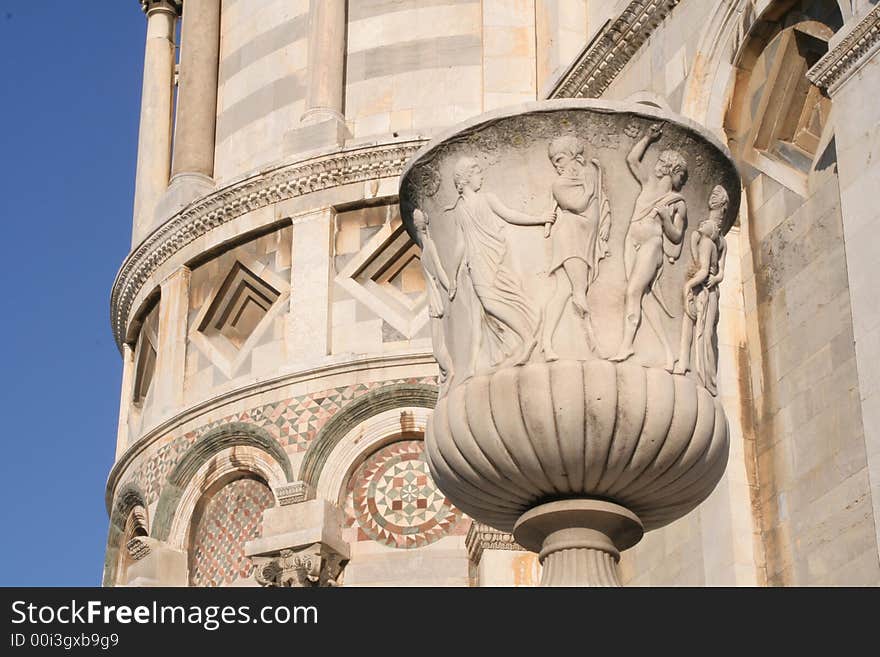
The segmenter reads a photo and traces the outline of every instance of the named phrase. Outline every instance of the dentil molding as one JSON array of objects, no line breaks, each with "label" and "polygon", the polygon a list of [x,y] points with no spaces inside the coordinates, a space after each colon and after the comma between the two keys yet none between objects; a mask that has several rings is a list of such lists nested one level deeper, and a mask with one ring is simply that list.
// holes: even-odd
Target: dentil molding
[{"label": "dentil molding", "polygon": [[548,98],[596,98],[600,97],[633,56],[681,0],[632,0],[617,18],[607,23],[586,47],[551,92]]},{"label": "dentil molding", "polygon": [[875,5],[842,39],[807,72],[808,79],[814,84],[832,94],[873,55],[880,49],[880,5]]}]

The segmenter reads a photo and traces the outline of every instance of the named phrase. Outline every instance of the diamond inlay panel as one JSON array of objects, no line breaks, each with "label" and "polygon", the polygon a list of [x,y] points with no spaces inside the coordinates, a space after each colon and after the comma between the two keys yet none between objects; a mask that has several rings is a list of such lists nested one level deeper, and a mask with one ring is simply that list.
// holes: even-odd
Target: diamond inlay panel
[{"label": "diamond inlay panel", "polygon": [[349,481],[346,509],[349,525],[358,527],[358,540],[372,540],[395,548],[419,548],[434,542],[451,533],[461,524],[464,515],[451,504],[433,482],[425,459],[423,442],[419,440],[408,440],[394,443],[375,452],[358,468]]},{"label": "diamond inlay panel", "polygon": [[207,501],[193,531],[190,552],[190,581],[192,586],[227,586],[238,580],[250,577],[254,565],[244,552],[245,543],[261,536],[263,511],[274,505],[274,498],[268,486],[254,479],[238,479],[224,486]]}]

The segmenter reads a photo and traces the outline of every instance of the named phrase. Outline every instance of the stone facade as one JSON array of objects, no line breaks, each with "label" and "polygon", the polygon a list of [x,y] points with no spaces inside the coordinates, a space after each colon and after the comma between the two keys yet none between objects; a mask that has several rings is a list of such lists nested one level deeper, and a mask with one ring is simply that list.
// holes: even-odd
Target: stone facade
[{"label": "stone facade", "polygon": [[[621,580],[632,585],[880,585],[880,311],[872,296],[880,220],[871,200],[880,176],[880,115],[870,93],[880,89],[880,7],[867,0],[217,0],[140,0],[146,16],[146,44],[132,245],[112,289],[110,322],[124,360],[116,460],[105,491],[110,520],[104,583],[108,585],[533,585],[539,580],[537,560],[496,529],[475,525],[434,486],[421,445],[443,376],[433,356],[429,288],[419,264],[423,254],[404,229],[398,206],[399,175],[422,144],[455,125],[512,104],[558,98],[589,98],[636,103],[681,115],[712,133],[730,150],[743,181],[740,213],[727,235],[726,270],[719,303],[717,395],[728,416],[730,450],[727,469],[709,498],[681,519],[650,533],[620,559]],[[590,130],[597,151],[633,139],[616,127]],[[308,545],[287,540],[294,530],[312,532]],[[688,161],[691,176],[705,176],[704,162]],[[174,38],[180,38],[179,76],[174,75]],[[219,552],[238,561],[220,564]]]}]

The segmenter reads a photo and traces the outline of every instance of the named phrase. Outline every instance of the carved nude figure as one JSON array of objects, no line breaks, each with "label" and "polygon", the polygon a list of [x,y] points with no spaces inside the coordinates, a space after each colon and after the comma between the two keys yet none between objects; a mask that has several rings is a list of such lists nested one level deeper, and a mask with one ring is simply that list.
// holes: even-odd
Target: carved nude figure
[{"label": "carved nude figure", "polygon": [[[662,272],[665,256],[673,263],[679,256],[687,221],[685,200],[680,192],[687,179],[687,162],[681,154],[674,150],[663,150],[653,168],[646,167],[642,161],[648,146],[662,136],[661,124],[650,126],[647,134],[634,145],[626,159],[629,169],[641,186],[624,244],[624,260],[627,283],[625,302],[625,316],[623,337],[613,361],[624,361],[634,353],[633,343],[642,318],[643,309],[646,320],[660,340],[666,353],[666,370],[673,371],[675,359],[655,305],[672,317],[658,285]],[[655,303],[646,304],[645,300],[650,295]]]},{"label": "carved nude figure", "polygon": [[548,303],[542,333],[542,349],[548,361],[558,360],[558,356],[552,346],[553,337],[569,299],[579,315],[584,319],[587,341],[590,348],[595,349],[596,343],[587,305],[588,288],[598,274],[599,261],[606,256],[610,227],[610,205],[604,193],[601,167],[595,158],[588,167],[584,161],[584,142],[573,136],[561,136],[552,140],[548,147],[548,156],[558,175],[552,186],[552,199],[556,212],[556,220],[550,232],[552,240],[552,253],[549,272],[555,279],[555,292]]},{"label": "carved nude figure", "polygon": [[436,359],[439,365],[441,387],[451,385],[453,375],[450,355],[445,340],[442,324],[446,306],[441,288],[450,296],[454,295],[455,289],[451,286],[447,275],[442,265],[435,245],[429,231],[429,218],[419,209],[415,209],[413,213],[413,223],[419,234],[422,247],[421,260],[426,276],[428,309],[430,319],[432,339]]},{"label": "carved nude figure", "polygon": [[[521,364],[528,360],[537,343],[537,322],[517,276],[503,263],[507,249],[504,231],[506,223],[525,226],[553,223],[556,215],[536,217],[507,207],[493,194],[481,191],[483,180],[482,170],[474,159],[466,156],[459,159],[454,167],[453,176],[458,197],[455,203],[445,210],[455,212],[458,235],[453,261],[456,266],[449,297],[454,297],[459,275],[465,267],[476,298],[473,316],[470,374],[474,374],[484,330],[495,343],[502,356],[491,358],[493,367]],[[509,332],[515,333],[516,339],[512,341]]]},{"label": "carved nude figure", "polygon": [[718,285],[723,280],[726,255],[726,242],[722,234],[722,226],[729,203],[729,197],[723,186],[715,185],[709,199],[709,214],[692,234],[690,246],[693,262],[684,287],[684,304],[685,314],[683,318],[679,356],[674,372],[682,375],[691,369],[691,350],[693,342],[695,354],[695,372],[699,380],[710,393],[717,394],[716,376],[717,368],[717,353],[716,330],[718,318],[719,294]]}]

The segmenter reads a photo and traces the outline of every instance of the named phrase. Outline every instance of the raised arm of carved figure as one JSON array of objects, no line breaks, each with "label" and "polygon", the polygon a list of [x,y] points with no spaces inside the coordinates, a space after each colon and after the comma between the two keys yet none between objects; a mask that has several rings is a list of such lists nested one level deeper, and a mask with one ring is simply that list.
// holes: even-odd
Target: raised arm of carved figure
[{"label": "raised arm of carved figure", "polygon": [[556,217],[554,211],[549,211],[540,216],[534,216],[508,207],[504,204],[493,194],[487,192],[486,197],[491,209],[506,222],[516,225],[528,226],[535,225],[542,225],[555,222]]},{"label": "raised arm of carved figure", "polygon": [[649,129],[647,133],[638,141],[634,145],[627,156],[626,161],[629,168],[634,177],[643,185],[646,183],[650,175],[650,171],[642,165],[642,160],[650,144],[658,140],[662,134],[662,124],[653,124]]}]

